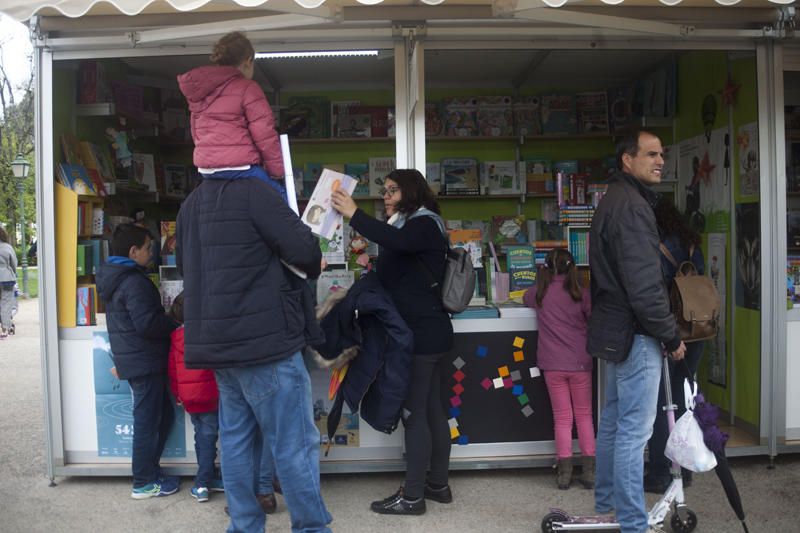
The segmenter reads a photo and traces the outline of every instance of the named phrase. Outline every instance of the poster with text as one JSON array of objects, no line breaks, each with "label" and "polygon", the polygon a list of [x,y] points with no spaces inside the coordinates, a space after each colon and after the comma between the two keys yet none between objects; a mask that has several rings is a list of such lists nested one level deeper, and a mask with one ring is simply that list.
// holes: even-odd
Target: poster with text
[{"label": "poster with text", "polygon": [[710,381],[722,387],[727,387],[727,358],[725,329],[726,325],[727,298],[726,287],[726,234],[720,233],[713,233],[708,235],[708,254],[706,258],[706,272],[711,278],[720,297],[720,306],[719,329],[715,338],[706,342],[706,348]]},{"label": "poster with text", "polygon": [[740,127],[737,136],[736,142],[738,147],[739,159],[739,171],[740,187],[739,192],[741,196],[754,196],[759,194],[759,155],[758,126],[756,122],[753,122]]},{"label": "poster with text", "polygon": [[[133,405],[132,391],[126,381],[115,378],[110,371],[114,364],[107,332],[93,332],[93,363],[98,449],[98,456],[132,457],[134,426],[132,409]],[[186,457],[186,452],[184,410],[173,403],[175,419],[166,443],[162,457]]]},{"label": "poster with text", "polygon": [[736,302],[737,306],[755,310],[760,310],[760,270],[761,266],[760,249],[760,209],[759,204],[737,204],[736,209]]}]

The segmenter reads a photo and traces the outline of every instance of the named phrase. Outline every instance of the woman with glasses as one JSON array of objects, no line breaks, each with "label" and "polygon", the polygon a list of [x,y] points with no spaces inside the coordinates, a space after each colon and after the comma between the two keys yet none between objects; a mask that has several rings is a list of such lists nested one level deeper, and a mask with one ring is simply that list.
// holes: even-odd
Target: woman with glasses
[{"label": "woman with glasses", "polygon": [[441,389],[443,356],[452,349],[453,331],[449,315],[444,311],[438,289],[432,287],[431,277],[441,285],[444,277],[447,239],[438,205],[423,175],[415,169],[397,169],[387,176],[382,194],[389,222],[379,221],[358,208],[350,195],[340,189],[333,193],[333,207],[350,220],[350,225],[362,235],[380,246],[376,269],[379,279],[414,336],[414,351],[410,385],[403,411],[407,465],[405,483],[396,493],[383,500],[372,503],[371,509],[379,514],[420,515],[426,511],[425,498],[447,504],[453,500],[448,481],[449,460],[451,441]]}]

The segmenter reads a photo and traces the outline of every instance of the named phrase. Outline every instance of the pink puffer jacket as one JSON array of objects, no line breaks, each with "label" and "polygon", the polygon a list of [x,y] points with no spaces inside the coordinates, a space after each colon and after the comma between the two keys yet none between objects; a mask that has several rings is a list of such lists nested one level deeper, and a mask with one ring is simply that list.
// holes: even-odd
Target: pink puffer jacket
[{"label": "pink puffer jacket", "polygon": [[228,66],[203,66],[178,76],[179,87],[188,100],[191,113],[191,132],[195,144],[193,160],[196,167],[211,168],[236,167],[250,164],[263,166],[269,175],[275,177],[284,175],[284,170],[278,135],[275,129],[274,119],[269,105],[263,92],[256,82],[245,78],[237,68]]}]

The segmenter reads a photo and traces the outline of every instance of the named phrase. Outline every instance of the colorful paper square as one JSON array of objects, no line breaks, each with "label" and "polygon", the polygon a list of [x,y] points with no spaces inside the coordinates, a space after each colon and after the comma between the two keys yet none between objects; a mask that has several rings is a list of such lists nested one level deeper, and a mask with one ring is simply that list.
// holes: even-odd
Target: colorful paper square
[{"label": "colorful paper square", "polygon": [[517,399],[522,406],[523,406],[529,403],[529,399],[527,394],[523,393],[518,396],[517,395]]},{"label": "colorful paper square", "polygon": [[457,427],[458,427],[458,422],[455,418],[452,418],[448,419],[448,424],[451,429]]},{"label": "colorful paper square", "polygon": [[457,395],[461,395],[464,391],[464,386],[460,384],[462,383],[457,383],[456,385],[452,387],[453,392]]},{"label": "colorful paper square", "polygon": [[508,366],[503,366],[498,368],[498,374],[499,376],[504,378],[508,376],[510,374]]},{"label": "colorful paper square", "polygon": [[469,443],[469,439],[467,435],[462,435],[458,437],[457,443],[460,445],[466,445]]},{"label": "colorful paper square", "polygon": [[454,377],[455,381],[460,382],[465,378],[465,374],[460,370],[458,370],[453,374],[453,379]]},{"label": "colorful paper square", "polygon": [[512,393],[514,396],[518,396],[524,393],[522,385],[514,385],[512,388]]},{"label": "colorful paper square", "polygon": [[455,427],[451,427],[450,430],[451,439],[456,439],[460,434],[459,430]]},{"label": "colorful paper square", "polygon": [[523,406],[522,410],[522,414],[526,417],[530,417],[533,413],[534,412],[530,404]]},{"label": "colorful paper square", "polygon": [[450,417],[455,418],[459,417],[461,413],[461,411],[459,407],[452,407],[449,409],[449,413]]},{"label": "colorful paper square", "polygon": [[520,381],[521,379],[521,373],[519,370],[515,370],[510,373],[511,380],[514,381]]},{"label": "colorful paper square", "polygon": [[503,384],[504,388],[512,388],[513,384],[513,382],[510,377],[505,377],[507,378],[503,378]]},{"label": "colorful paper square", "polygon": [[539,377],[541,374],[540,369],[537,367],[531,367],[530,370],[530,374],[532,378]]},{"label": "colorful paper square", "polygon": [[492,380],[488,379],[490,378],[485,378],[481,381],[481,385],[484,389],[489,390],[490,387],[492,387]]},{"label": "colorful paper square", "polygon": [[521,349],[524,347],[525,339],[522,338],[517,336],[514,340],[513,342],[513,346],[517,348]]},{"label": "colorful paper square", "polygon": [[454,396],[450,398],[450,400],[451,406],[456,407],[460,406],[462,402],[459,396]]},{"label": "colorful paper square", "polygon": [[520,362],[524,360],[524,352],[520,350],[513,352],[513,357],[515,362]]},{"label": "colorful paper square", "polygon": [[457,357],[453,362],[452,364],[459,370],[465,365],[465,361],[460,357]]},{"label": "colorful paper square", "polygon": [[503,388],[504,385],[503,378],[498,377],[493,380],[493,385],[495,389],[498,389]]},{"label": "colorful paper square", "polygon": [[480,358],[486,357],[488,354],[488,348],[485,346],[483,346],[482,345],[477,347],[476,352],[476,356]]}]

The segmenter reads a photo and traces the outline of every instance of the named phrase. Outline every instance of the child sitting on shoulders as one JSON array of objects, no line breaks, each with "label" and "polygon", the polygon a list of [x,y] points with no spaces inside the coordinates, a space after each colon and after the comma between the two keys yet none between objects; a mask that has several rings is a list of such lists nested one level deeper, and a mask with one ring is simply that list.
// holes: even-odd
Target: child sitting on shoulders
[{"label": "child sitting on shoulders", "polygon": [[554,249],[546,256],[546,267],[539,274],[536,290],[528,289],[523,298],[525,305],[536,309],[538,329],[537,364],[543,372],[553,411],[555,440],[557,456],[557,484],[559,489],[565,490],[569,488],[572,477],[572,438],[573,416],[577,426],[583,469],[579,481],[587,489],[594,488],[595,472],[595,439],[592,412],[592,376],[593,362],[586,349],[588,320],[591,312],[590,296],[588,290],[582,288],[577,276],[577,269],[573,256],[566,249]]}]

